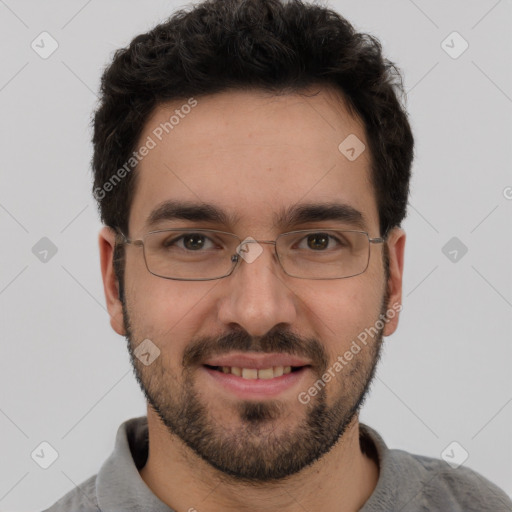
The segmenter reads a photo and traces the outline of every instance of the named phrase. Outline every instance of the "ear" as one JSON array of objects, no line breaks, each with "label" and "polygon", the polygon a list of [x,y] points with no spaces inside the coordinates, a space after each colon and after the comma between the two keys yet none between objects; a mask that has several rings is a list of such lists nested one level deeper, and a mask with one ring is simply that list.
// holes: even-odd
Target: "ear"
[{"label": "ear", "polygon": [[101,269],[107,308],[110,318],[110,323],[115,332],[123,336],[126,334],[123,317],[122,304],[119,298],[119,283],[115,275],[113,263],[113,259],[116,235],[114,230],[109,227],[103,227],[100,232],[98,237],[100,256]]},{"label": "ear", "polygon": [[389,279],[387,284],[389,293],[389,297],[387,309],[396,312],[388,315],[388,321],[385,325],[383,335],[388,336],[394,333],[398,326],[399,312],[401,311],[402,299],[402,283],[404,263],[404,254],[406,237],[406,233],[401,228],[395,227],[390,232],[387,239],[387,244],[389,252]]}]

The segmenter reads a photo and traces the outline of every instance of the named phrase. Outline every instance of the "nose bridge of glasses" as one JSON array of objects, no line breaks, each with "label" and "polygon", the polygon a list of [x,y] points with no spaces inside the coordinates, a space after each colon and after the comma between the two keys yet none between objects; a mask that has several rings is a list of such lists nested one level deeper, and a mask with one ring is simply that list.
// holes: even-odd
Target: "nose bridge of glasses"
[{"label": "nose bridge of glasses", "polygon": [[[243,258],[247,263],[251,263],[260,257],[263,252],[263,248],[259,245],[262,244],[274,245],[275,249],[275,253],[272,257],[276,258],[277,254],[276,240],[257,240],[251,237],[247,237],[245,240],[240,241],[231,257],[231,261],[235,264],[240,263]],[[251,249],[251,245],[255,248]]]},{"label": "nose bridge of glasses", "polygon": [[[265,244],[272,245],[276,246],[276,241],[270,240],[257,240],[251,237],[247,237],[247,238],[239,242],[236,248],[236,253],[240,255],[242,253],[247,253],[250,251],[249,244],[254,244],[257,246],[261,244]],[[262,252],[262,248],[259,252]]]},{"label": "nose bridge of glasses", "polygon": [[248,244],[248,243],[267,244],[276,245],[276,241],[268,240],[258,240],[250,238],[246,238],[245,240],[241,241],[240,245]]},{"label": "nose bridge of glasses", "polygon": [[[247,238],[240,242],[240,243],[236,249],[236,253],[240,254],[249,252],[248,244],[255,244],[257,248],[261,244],[274,245],[277,253],[276,240],[256,240],[251,237],[247,237]],[[263,252],[262,248],[258,252]]]}]

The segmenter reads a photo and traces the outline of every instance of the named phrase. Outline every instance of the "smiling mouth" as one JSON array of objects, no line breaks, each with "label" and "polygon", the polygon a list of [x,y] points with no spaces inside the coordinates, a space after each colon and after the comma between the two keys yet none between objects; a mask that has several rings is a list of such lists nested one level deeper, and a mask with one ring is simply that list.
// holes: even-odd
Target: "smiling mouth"
[{"label": "smiling mouth", "polygon": [[309,367],[309,365],[303,366],[275,366],[263,369],[247,368],[223,366],[213,366],[205,364],[204,367],[213,370],[226,374],[231,374],[247,380],[266,380],[271,379],[292,373],[300,371],[305,368]]}]

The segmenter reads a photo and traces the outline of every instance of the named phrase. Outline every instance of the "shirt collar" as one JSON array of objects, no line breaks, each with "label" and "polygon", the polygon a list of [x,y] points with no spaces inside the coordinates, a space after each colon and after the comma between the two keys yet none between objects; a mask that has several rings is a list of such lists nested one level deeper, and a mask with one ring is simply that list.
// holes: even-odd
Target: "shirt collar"
[{"label": "shirt collar", "polygon": [[114,450],[99,470],[96,482],[96,489],[99,506],[102,512],[138,512],[142,510],[149,512],[172,512],[172,510],[157,497],[145,483],[138,471],[145,465],[148,455],[148,434],[147,417],[143,416],[128,420],[121,424],[117,432]]},{"label": "shirt collar", "polygon": [[[148,512],[174,512],[160,500],[145,483],[138,471],[145,465],[148,455],[148,428],[146,415],[127,420],[119,426],[116,437],[115,446],[112,453],[99,470],[96,481],[96,489],[99,506],[102,512],[135,512],[143,509]],[[380,435],[374,430],[363,423],[359,423],[361,449],[368,456],[375,459],[379,465],[379,478],[376,488],[363,507],[360,512],[371,512],[375,510],[381,510],[382,503],[394,498],[389,493],[394,487],[393,483],[394,462],[391,458],[391,452]]]}]

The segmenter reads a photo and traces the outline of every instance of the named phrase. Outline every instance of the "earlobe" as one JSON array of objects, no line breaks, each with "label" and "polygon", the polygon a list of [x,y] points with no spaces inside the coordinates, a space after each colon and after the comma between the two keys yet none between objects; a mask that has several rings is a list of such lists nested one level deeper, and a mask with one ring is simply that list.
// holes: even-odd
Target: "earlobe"
[{"label": "earlobe", "polygon": [[388,247],[389,259],[389,277],[387,285],[388,286],[389,296],[387,308],[388,312],[388,321],[384,328],[383,335],[388,336],[394,333],[398,326],[399,313],[402,308],[402,286],[404,263],[404,258],[406,235],[405,231],[400,228],[396,227],[390,233],[386,242]]},{"label": "earlobe", "polygon": [[100,257],[101,271],[107,308],[110,318],[111,325],[115,332],[123,336],[127,334],[124,325],[122,304],[120,298],[119,284],[115,274],[113,260],[115,245],[115,233],[113,229],[108,227],[103,227],[100,231],[98,238]]}]

